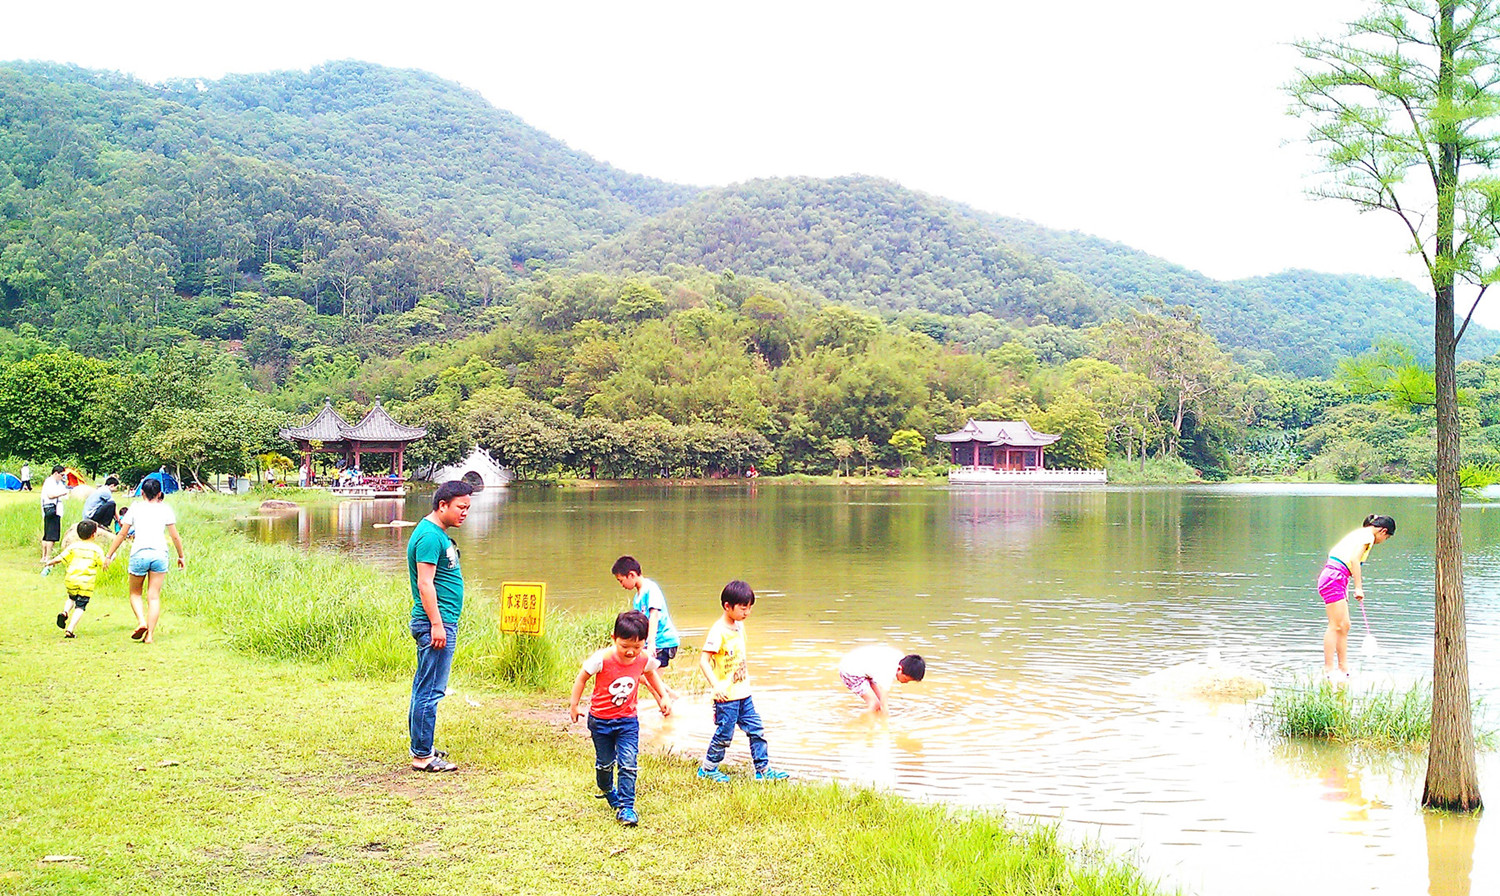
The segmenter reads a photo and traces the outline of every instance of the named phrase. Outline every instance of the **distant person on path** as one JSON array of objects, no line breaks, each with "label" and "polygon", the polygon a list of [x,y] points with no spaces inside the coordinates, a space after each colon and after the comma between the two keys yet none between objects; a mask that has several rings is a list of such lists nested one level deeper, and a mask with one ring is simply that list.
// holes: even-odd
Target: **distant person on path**
[{"label": "distant person on path", "polygon": [[464,588],[458,548],[446,531],[462,525],[468,515],[473,487],[461,480],[442,482],[433,496],[433,510],[418,523],[409,539],[407,557],[413,604],[409,629],[418,647],[409,712],[411,768],[427,772],[457,772],[458,766],[448,760],[446,752],[434,749],[437,706],[445,694],[456,644],[457,629],[463,606]]},{"label": "distant person on path", "polygon": [[64,506],[69,490],[64,479],[64,467],[55,465],[51,474],[44,481],[40,490],[40,504],[43,518],[42,561],[50,559],[53,547],[61,539],[61,525]]},{"label": "distant person on path", "polygon": [[48,566],[67,563],[64,581],[66,596],[62,611],[57,614],[56,624],[63,629],[65,638],[75,638],[75,629],[94,593],[98,576],[107,566],[104,549],[94,540],[100,527],[93,521],[86,519],[79,522],[76,528],[77,540],[55,557],[42,562]]},{"label": "distant person on path", "polygon": [[748,675],[747,645],[743,622],[750,614],[755,601],[754,591],[745,581],[733,580],[726,585],[721,594],[722,616],[710,627],[700,659],[700,668],[711,688],[714,705],[715,730],[696,776],[720,783],[726,783],[731,779],[717,768],[724,758],[737,727],[744,731],[749,741],[755,779],[766,781],[785,780],[789,775],[771,767],[763,725],[753,703]]},{"label": "distant person on path", "polygon": [[19,478],[22,490],[32,490],[31,479],[31,469],[29,463],[22,463]]},{"label": "distant person on path", "polygon": [[[643,576],[641,564],[634,558],[627,555],[617,559],[612,567],[612,574],[625,590],[633,592],[632,608],[646,615],[649,625],[646,640],[646,650],[655,658],[662,669],[667,668],[678,653],[680,645],[680,638],[671,619],[663,591],[655,581]],[[668,685],[667,691],[672,700],[677,700],[677,693]]]},{"label": "distant person on path", "polygon": [[1352,582],[1355,600],[1364,601],[1361,567],[1374,545],[1380,544],[1396,533],[1396,522],[1392,517],[1372,514],[1365,519],[1361,527],[1349,533],[1330,550],[1328,559],[1318,579],[1317,589],[1323,600],[1328,622],[1324,637],[1324,672],[1331,676],[1347,677],[1349,673],[1347,662],[1347,642],[1351,621],[1347,592]]},{"label": "distant person on path", "polygon": [[85,502],[83,508],[83,515],[85,519],[93,520],[99,526],[113,532],[118,520],[118,510],[113,491],[120,486],[120,480],[112,475],[107,477],[103,485],[92,493]]},{"label": "distant person on path", "polygon": [[646,650],[648,623],[645,614],[632,610],[618,614],[614,624],[612,646],[598,651],[585,660],[573,686],[570,701],[570,718],[575,723],[581,715],[579,705],[587,682],[592,676],[594,683],[587,723],[596,754],[596,781],[602,798],[616,811],[616,819],[624,826],[636,826],[635,797],[638,771],[639,721],[637,715],[638,683],[644,678],[665,715],[670,715],[672,701],[665,694],[656,659]]},{"label": "distant person on path", "polygon": [[847,653],[839,663],[838,672],[843,685],[865,702],[866,708],[878,716],[888,713],[890,688],[896,683],[921,682],[925,676],[925,660],[918,654],[903,655],[899,650],[884,644],[873,644],[859,647]]},{"label": "distant person on path", "polygon": [[[140,484],[141,500],[135,501],[128,509],[106,555],[106,563],[111,562],[127,536],[134,538],[128,561],[130,603],[138,624],[130,638],[153,644],[161,612],[160,599],[168,569],[167,550],[169,538],[176,550],[178,568],[186,569],[185,547],[177,529],[175,511],[164,502],[161,481],[147,479]],[[143,587],[146,594],[146,606],[142,602]]]}]

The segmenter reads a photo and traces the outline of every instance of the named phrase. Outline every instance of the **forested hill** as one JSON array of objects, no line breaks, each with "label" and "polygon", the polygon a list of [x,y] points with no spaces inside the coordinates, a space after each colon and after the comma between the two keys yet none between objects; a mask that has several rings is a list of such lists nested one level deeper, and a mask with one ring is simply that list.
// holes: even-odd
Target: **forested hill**
[{"label": "forested hill", "polygon": [[[390,349],[479,327],[486,306],[507,303],[537,270],[657,275],[672,265],[767,278],[839,302],[892,312],[921,312],[959,318],[981,311],[1010,326],[1089,327],[1153,296],[1195,309],[1223,345],[1278,370],[1319,375],[1384,336],[1419,347],[1431,345],[1431,304],[1406,284],[1302,272],[1235,282],[1218,282],[1119,244],[991,215],[871,177],[773,179],[703,191],[614,170],[494,107],[475,92],[425,73],[340,61],[311,70],[149,85],[121,75],[46,64],[0,63],[0,328],[27,324],[97,354],[183,336],[244,341],[249,357],[281,369],[295,352],[333,343]],[[1488,355],[1500,347],[1497,334],[1471,327],[1463,356]]]},{"label": "forested hill", "polygon": [[697,193],[695,188],[669,184],[609,167],[495,107],[476,92],[420,71],[401,70],[345,60],[302,71],[230,76],[216,82],[185,82],[166,85],[171,97],[199,112],[204,126],[214,139],[241,152],[340,177],[383,198],[395,210],[468,246],[481,261],[521,268],[529,261],[553,262],[593,244],[641,218],[681,204]]},{"label": "forested hill", "polygon": [[1005,320],[1080,326],[1100,321],[1115,309],[1084,281],[996,238],[961,206],[901,187],[890,181],[858,176],[829,179],[799,178],[757,180],[706,193],[690,204],[648,220],[578,259],[580,269],[601,268],[617,272],[658,270],[670,263],[733,271],[806,286],[831,300],[886,310],[918,309],[950,316],[984,312]]},{"label": "forested hill", "polygon": [[[1387,338],[1431,352],[1434,314],[1432,299],[1405,281],[1297,270],[1235,281],[1219,281],[1122,244],[1081,233],[1052,230],[1024,220],[985,215],[987,226],[1003,240],[1029,251],[1120,300],[1134,302],[1153,295],[1170,304],[1189,305],[1202,314],[1204,326],[1224,344],[1274,356],[1276,365],[1305,376],[1327,373],[1335,359],[1364,352],[1376,339]],[[1459,357],[1474,360],[1500,351],[1500,334],[1474,324],[1465,335]]]}]

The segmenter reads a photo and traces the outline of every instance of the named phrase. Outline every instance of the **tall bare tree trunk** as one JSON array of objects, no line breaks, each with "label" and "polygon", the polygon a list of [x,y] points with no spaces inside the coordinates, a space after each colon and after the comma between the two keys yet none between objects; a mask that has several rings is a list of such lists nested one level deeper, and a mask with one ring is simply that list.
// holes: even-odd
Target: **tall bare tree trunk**
[{"label": "tall bare tree trunk", "polygon": [[[1437,421],[1435,547],[1433,714],[1423,806],[1456,811],[1474,811],[1481,807],[1474,748],[1468,674],[1462,562],[1459,422],[1456,392],[1454,313],[1455,273],[1447,261],[1453,258],[1459,159],[1456,135],[1446,135],[1439,142],[1437,189],[1436,265],[1433,269],[1435,304],[1435,397]],[[1454,97],[1454,0],[1444,0],[1440,8],[1440,42],[1439,101]]]},{"label": "tall bare tree trunk", "polygon": [[1459,481],[1459,444],[1453,335],[1453,290],[1451,285],[1439,291],[1436,304],[1436,323],[1437,489],[1435,532],[1435,627],[1433,673],[1433,713],[1428,766],[1423,798],[1424,807],[1470,812],[1481,807],[1474,751],[1471,702],[1469,694],[1461,535],[1461,491]]}]

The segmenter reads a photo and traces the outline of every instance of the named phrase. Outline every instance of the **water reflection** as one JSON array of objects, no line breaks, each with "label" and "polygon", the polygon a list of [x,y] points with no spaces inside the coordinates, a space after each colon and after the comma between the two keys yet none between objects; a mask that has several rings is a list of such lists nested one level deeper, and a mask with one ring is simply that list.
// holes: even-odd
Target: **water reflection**
[{"label": "water reflection", "polygon": [[[550,598],[565,608],[623,608],[626,599],[608,572],[616,555],[632,553],[664,588],[686,645],[697,642],[718,612],[718,591],[731,577],[748,579],[761,597],[750,623],[756,695],[777,764],[802,774],[862,782],[918,797],[1060,821],[1071,832],[1137,848],[1148,869],[1195,892],[1230,895],[1304,891],[1463,894],[1500,891],[1500,842],[1475,820],[1432,820],[1416,811],[1426,756],[1274,743],[1256,725],[1257,705],[1205,702],[1149,685],[1162,670],[1210,661],[1274,680],[1319,669],[1324,618],[1312,586],[1328,546],[1370,512],[1393,513],[1402,532],[1376,552],[1366,570],[1369,617],[1381,650],[1355,659],[1357,681],[1405,684],[1427,676],[1432,650],[1431,489],[1315,489],[1285,487],[1021,489],[755,487],[502,491],[479,494],[459,539],[472,587],[481,594],[507,579],[548,581]],[[345,552],[389,569],[403,569],[406,532],[374,526],[427,513],[425,495],[398,502],[364,502],[244,524],[258,537]],[[1465,508],[1473,691],[1493,704],[1500,695],[1500,508]],[[837,659],[852,646],[876,639],[929,657],[927,681],[897,687],[890,721],[874,724],[837,683]],[[710,709],[698,696],[667,721],[642,715],[658,742],[697,755],[709,737]],[[1481,759],[1482,783],[1495,762]]]},{"label": "water reflection", "polygon": [[1482,821],[1480,817],[1429,814],[1424,817],[1426,834],[1429,886],[1430,896],[1469,896],[1478,829]]}]

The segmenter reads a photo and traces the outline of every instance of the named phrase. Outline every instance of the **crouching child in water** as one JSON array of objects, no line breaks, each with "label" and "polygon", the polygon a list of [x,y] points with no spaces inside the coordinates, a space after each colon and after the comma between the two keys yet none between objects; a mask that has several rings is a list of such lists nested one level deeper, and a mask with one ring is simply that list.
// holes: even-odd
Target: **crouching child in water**
[{"label": "crouching child in water", "polygon": [[579,704],[589,677],[595,679],[588,716],[588,726],[596,754],[596,781],[603,797],[616,812],[616,818],[622,825],[633,826],[638,823],[635,802],[639,746],[639,724],[636,711],[638,682],[644,678],[665,716],[671,713],[671,701],[657,671],[659,663],[645,651],[649,624],[645,614],[633,610],[618,614],[614,624],[612,646],[600,650],[585,660],[572,690],[570,705],[571,719],[576,722],[581,715]]},{"label": "crouching child in water", "polygon": [[74,630],[94,594],[98,575],[107,567],[104,549],[94,540],[99,528],[94,521],[86,519],[76,525],[78,539],[59,554],[44,562],[44,568],[66,562],[67,566],[64,578],[66,597],[62,611],[57,614],[56,625],[64,629],[64,638],[75,638]]},{"label": "crouching child in water", "polygon": [[914,654],[902,655],[901,651],[884,644],[873,644],[855,648],[843,657],[838,668],[840,678],[845,687],[864,701],[867,709],[876,716],[888,713],[890,690],[895,683],[921,682],[925,676],[926,665],[922,656]]}]

